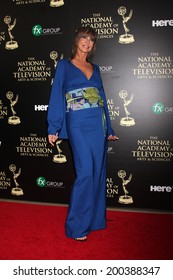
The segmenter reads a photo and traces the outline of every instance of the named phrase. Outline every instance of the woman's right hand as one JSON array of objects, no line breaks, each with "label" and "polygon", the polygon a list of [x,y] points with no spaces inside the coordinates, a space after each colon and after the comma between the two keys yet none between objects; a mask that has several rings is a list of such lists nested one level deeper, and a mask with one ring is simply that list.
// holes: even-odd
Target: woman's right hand
[{"label": "woman's right hand", "polygon": [[54,144],[58,138],[58,133],[55,134],[57,135],[48,135],[48,140],[51,145],[54,146]]}]

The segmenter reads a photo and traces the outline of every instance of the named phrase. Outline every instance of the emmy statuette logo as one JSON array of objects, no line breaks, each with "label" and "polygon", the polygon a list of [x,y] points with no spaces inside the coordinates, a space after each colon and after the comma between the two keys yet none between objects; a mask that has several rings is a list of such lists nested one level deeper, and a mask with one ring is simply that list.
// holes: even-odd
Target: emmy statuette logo
[{"label": "emmy statuette logo", "polygon": [[62,151],[59,146],[62,141],[63,140],[57,140],[56,142],[56,146],[58,153],[59,154],[54,155],[53,158],[53,162],[58,163],[65,163],[67,161],[66,156],[62,154]]},{"label": "emmy statuette logo", "polygon": [[10,39],[10,41],[6,42],[5,49],[9,50],[13,50],[17,48],[18,48],[18,44],[17,41],[13,40],[14,38],[13,34],[12,36],[12,31],[16,24],[16,17],[14,20],[12,24],[11,23],[12,20],[10,16],[6,15],[8,16],[5,16],[4,21],[6,25],[7,23],[8,28],[8,32]]},{"label": "emmy statuette logo", "polygon": [[16,166],[13,164],[12,163],[9,167],[9,169],[13,174],[13,178],[15,185],[15,186],[13,189],[12,187],[11,194],[16,196],[20,196],[24,194],[23,190],[19,187],[19,185],[17,181],[17,179],[20,175],[21,173],[21,169],[20,167],[17,173],[16,170]]},{"label": "emmy statuette logo", "polygon": [[[54,64],[54,68],[55,70],[58,62],[57,57],[58,59],[58,53],[56,51],[52,51],[50,54],[50,58],[53,60]],[[61,53],[60,59],[63,59],[64,55],[62,54]],[[51,80],[51,86],[53,83],[53,77]]]},{"label": "emmy statuette logo", "polygon": [[60,7],[64,5],[64,0],[50,0],[50,6],[53,7]]},{"label": "emmy statuette logo", "polygon": [[14,95],[13,92],[9,91],[6,94],[7,99],[11,100],[10,101],[10,105],[13,116],[10,116],[8,119],[8,123],[12,125],[16,125],[21,123],[20,118],[21,117],[16,116],[16,113],[14,109],[14,105],[18,102],[18,95],[15,96],[17,97],[13,100]]},{"label": "emmy statuette logo", "polygon": [[119,43],[123,44],[127,44],[135,42],[134,41],[134,36],[132,34],[128,34],[129,30],[130,31],[127,26],[127,22],[131,19],[133,12],[133,10],[130,10],[130,12],[128,16],[125,16],[127,11],[125,7],[123,6],[122,6],[118,8],[118,13],[121,17],[122,15],[122,20],[123,26],[125,33],[125,34],[120,35],[119,38]]},{"label": "emmy statuette logo", "polygon": [[126,99],[128,95],[127,91],[125,90],[121,90],[119,93],[120,98],[123,99],[124,104],[124,108],[126,116],[126,117],[120,119],[120,125],[123,126],[131,126],[135,125],[135,123],[134,118],[130,117],[129,118],[130,113],[127,109],[128,105],[132,102],[133,98],[133,95],[131,95],[131,96],[128,100]]},{"label": "emmy statuette logo", "polygon": [[133,203],[133,198],[127,194],[129,193],[126,188],[127,184],[131,181],[132,177],[132,174],[130,174],[128,179],[125,179],[126,175],[126,172],[124,170],[120,170],[118,173],[118,177],[121,178],[122,182],[122,186],[124,193],[124,195],[120,196],[118,202],[122,204],[129,204]]}]

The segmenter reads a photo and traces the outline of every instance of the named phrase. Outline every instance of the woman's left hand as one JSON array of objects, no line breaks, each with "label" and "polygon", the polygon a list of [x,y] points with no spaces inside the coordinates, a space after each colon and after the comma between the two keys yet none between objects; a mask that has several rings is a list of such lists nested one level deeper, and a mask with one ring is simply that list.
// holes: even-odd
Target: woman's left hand
[{"label": "woman's left hand", "polygon": [[120,139],[118,137],[114,135],[113,137],[113,135],[109,135],[108,138],[109,142],[110,141],[112,140],[113,141]]}]

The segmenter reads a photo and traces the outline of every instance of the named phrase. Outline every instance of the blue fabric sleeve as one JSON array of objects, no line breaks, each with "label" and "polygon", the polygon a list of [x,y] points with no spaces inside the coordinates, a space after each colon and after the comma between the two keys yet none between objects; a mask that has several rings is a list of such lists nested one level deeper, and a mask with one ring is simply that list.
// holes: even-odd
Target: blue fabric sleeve
[{"label": "blue fabric sleeve", "polygon": [[101,88],[99,89],[100,95],[104,101],[104,107],[106,115],[107,125],[107,132],[108,136],[113,135],[111,136],[115,136],[115,133],[113,129],[112,130],[111,122],[108,109],[107,103],[106,96],[103,85],[100,71],[99,66],[98,67],[97,65],[99,74],[101,81]]},{"label": "blue fabric sleeve", "polygon": [[47,121],[48,123],[48,135],[55,135],[58,131],[60,137],[62,133],[63,138],[68,138],[66,137],[65,116],[65,96],[64,89],[65,69],[63,61],[64,60],[59,60],[58,64],[57,65],[54,78],[50,96],[48,107]]}]

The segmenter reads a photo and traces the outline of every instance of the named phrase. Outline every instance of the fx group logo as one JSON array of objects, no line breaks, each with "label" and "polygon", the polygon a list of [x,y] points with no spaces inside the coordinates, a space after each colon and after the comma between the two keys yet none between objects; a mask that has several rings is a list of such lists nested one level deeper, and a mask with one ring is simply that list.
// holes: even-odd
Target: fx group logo
[{"label": "fx group logo", "polygon": [[53,35],[62,34],[61,29],[60,27],[49,27],[43,28],[41,25],[37,24],[33,26],[32,29],[32,34],[37,37],[41,35]]},{"label": "fx group logo", "polygon": [[45,187],[47,183],[46,179],[43,177],[38,177],[36,180],[37,185],[40,187]]},{"label": "fx group logo", "polygon": [[162,103],[160,102],[155,103],[152,107],[152,109],[153,113],[158,115],[164,113],[169,114],[173,114],[173,107],[171,106],[166,106]]},{"label": "fx group logo", "polygon": [[161,114],[165,111],[165,107],[163,103],[158,102],[156,103],[152,106],[152,109],[153,113],[157,114]]},{"label": "fx group logo", "polygon": [[43,31],[43,29],[41,25],[36,25],[34,26],[33,26],[32,30],[32,34],[37,37],[41,35]]},{"label": "fx group logo", "polygon": [[59,182],[53,181],[49,181],[44,178],[44,177],[41,176],[36,179],[36,183],[38,187],[46,187],[57,188],[61,189],[65,188],[64,183],[60,181]]}]

